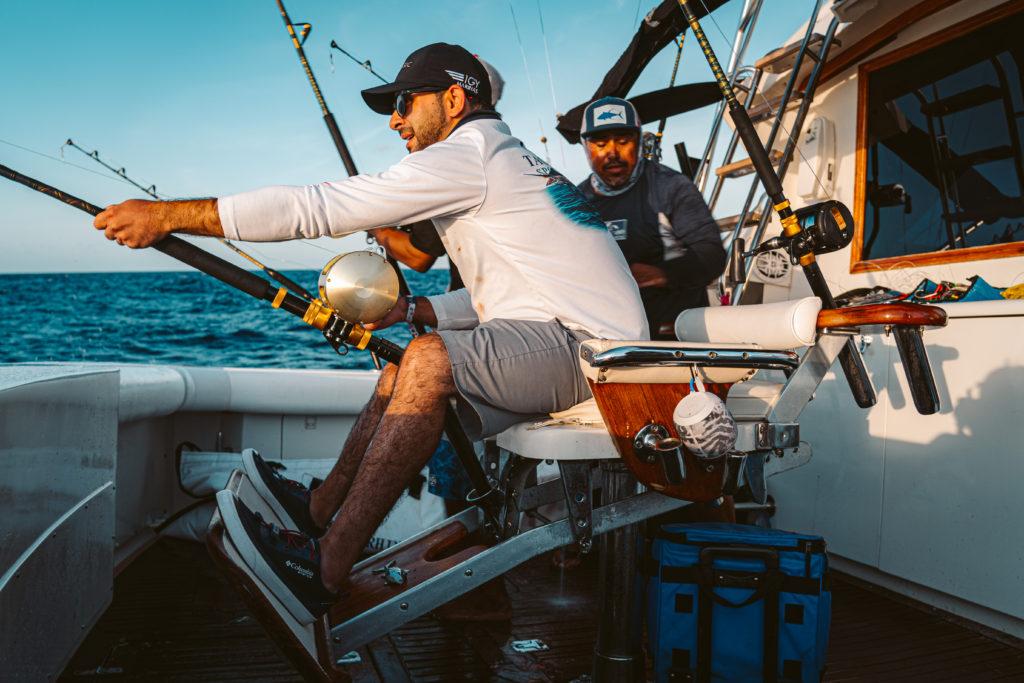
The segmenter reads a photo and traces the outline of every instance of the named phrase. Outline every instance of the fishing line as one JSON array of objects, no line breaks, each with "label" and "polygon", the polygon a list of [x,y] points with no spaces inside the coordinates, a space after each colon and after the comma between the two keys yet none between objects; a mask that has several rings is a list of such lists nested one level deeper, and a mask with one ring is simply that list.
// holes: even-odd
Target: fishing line
[{"label": "fishing line", "polygon": [[[524,68],[535,112],[539,112],[540,109],[537,100],[524,46],[520,33],[513,6],[511,0],[509,0],[509,6],[516,35],[519,45],[524,64]],[[538,113],[537,119],[541,134],[541,141],[544,146],[546,162],[550,164],[550,156],[547,145],[547,138],[541,118]]]},{"label": "fishing line", "polygon": [[[550,57],[541,8],[540,0],[537,0],[537,9],[544,49],[554,112],[557,121],[559,114],[553,82],[553,76]],[[567,161],[565,156],[564,139],[560,137],[559,144],[562,158],[563,168],[567,167]]]},{"label": "fishing line", "polygon": [[[669,84],[669,88],[673,87],[676,78],[684,44],[685,32],[676,39],[678,47],[677,53],[670,78]],[[667,116],[659,121],[659,125],[657,134],[659,141],[662,136],[667,122]]]},{"label": "fishing line", "polygon": [[[13,143],[6,140],[0,139],[0,143],[8,145],[15,148],[44,158],[92,174],[107,180],[116,180],[108,175],[80,165],[67,161],[62,158],[54,157],[48,154]],[[123,179],[118,179],[117,182],[123,182]]]}]

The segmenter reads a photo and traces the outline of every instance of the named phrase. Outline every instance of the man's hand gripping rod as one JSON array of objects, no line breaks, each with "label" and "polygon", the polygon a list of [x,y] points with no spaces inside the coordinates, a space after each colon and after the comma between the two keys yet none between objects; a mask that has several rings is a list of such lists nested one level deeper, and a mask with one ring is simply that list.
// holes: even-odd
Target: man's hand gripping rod
[{"label": "man's hand gripping rod", "polygon": [[[695,15],[689,6],[690,0],[678,0],[680,6],[724,96],[736,131],[739,136],[780,220],[784,235],[793,239],[802,233],[802,228],[783,191],[781,182],[747,112],[737,99]],[[857,404],[864,409],[876,404],[876,397],[861,356],[852,339],[849,339],[838,357]],[[820,270],[812,250],[798,257],[800,264],[813,293],[822,300],[824,308],[835,308],[835,302]]]}]

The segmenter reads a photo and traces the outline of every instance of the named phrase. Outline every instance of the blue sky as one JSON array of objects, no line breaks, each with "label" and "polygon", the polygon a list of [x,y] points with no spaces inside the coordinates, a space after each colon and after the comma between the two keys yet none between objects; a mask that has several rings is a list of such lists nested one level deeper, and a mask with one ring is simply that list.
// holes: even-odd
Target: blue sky
[{"label": "blue sky", "polygon": [[[345,175],[274,0],[179,0],[164,2],[58,0],[47,3],[0,3],[0,80],[4,90],[0,113],[0,163],[100,206],[144,195],[77,150],[61,145],[69,139],[169,198],[219,196],[272,184],[308,184]],[[288,0],[285,5],[293,21],[314,25],[304,50],[361,172],[380,172],[406,154],[397,134],[363,104],[359,91],[380,81],[341,54],[328,48],[332,39],[390,80],[408,53],[431,41],[459,42],[497,67],[507,83],[499,109],[517,137],[576,182],[589,172],[580,147],[565,144],[554,128],[556,114],[588,99],[656,0],[532,0],[410,3],[387,0],[359,3]],[[91,216],[0,177],[0,273],[177,270],[183,265],[153,250],[131,251],[109,243],[91,227]],[[360,234],[338,240],[250,246],[251,253],[274,268],[321,268],[334,254],[366,247]],[[813,2],[768,0],[746,62],[780,45],[805,21]],[[713,107],[670,119],[666,132],[666,163],[676,166],[672,145],[684,140],[693,155],[703,148]],[[726,62],[741,2],[734,0],[702,23],[721,61]],[[630,94],[667,87],[676,50],[670,45],[651,62]],[[694,40],[687,40],[676,84],[712,79]],[[223,258],[245,264],[214,240],[203,244]]]}]

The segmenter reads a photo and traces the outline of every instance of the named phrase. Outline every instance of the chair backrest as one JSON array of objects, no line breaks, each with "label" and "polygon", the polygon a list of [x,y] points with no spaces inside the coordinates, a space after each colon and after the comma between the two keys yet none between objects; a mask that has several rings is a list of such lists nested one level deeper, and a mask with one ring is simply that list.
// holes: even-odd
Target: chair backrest
[{"label": "chair backrest", "polygon": [[750,344],[765,349],[791,349],[812,345],[816,338],[816,323],[818,314],[821,309],[821,301],[817,296],[802,299],[766,304],[696,308],[682,311],[675,321],[675,334],[681,341],[695,343],[733,343]]}]

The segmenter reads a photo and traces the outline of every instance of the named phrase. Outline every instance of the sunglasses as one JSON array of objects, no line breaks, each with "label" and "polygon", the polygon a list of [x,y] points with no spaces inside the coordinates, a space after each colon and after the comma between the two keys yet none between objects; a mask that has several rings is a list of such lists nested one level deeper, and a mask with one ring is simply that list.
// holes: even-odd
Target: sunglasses
[{"label": "sunglasses", "polygon": [[440,92],[444,90],[443,88],[426,88],[428,89],[404,90],[396,93],[394,103],[394,111],[401,117],[405,117],[412,102],[413,95],[434,92]]}]

